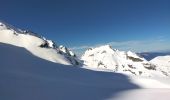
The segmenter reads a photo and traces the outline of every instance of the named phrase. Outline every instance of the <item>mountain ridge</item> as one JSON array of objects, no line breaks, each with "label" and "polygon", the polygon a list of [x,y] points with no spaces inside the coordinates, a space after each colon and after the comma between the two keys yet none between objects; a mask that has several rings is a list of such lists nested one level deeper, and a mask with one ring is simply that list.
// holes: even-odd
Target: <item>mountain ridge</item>
[{"label": "mountain ridge", "polygon": [[67,48],[63,46],[57,46],[55,42],[51,40],[49,40],[42,36],[38,35],[38,34],[31,31],[25,30],[23,30],[16,28],[15,27],[4,22],[1,22],[0,20],[0,31],[1,33],[0,42],[14,45],[16,46],[23,47],[29,50],[30,52],[39,57],[53,62],[65,64],[80,65],[81,63],[81,62],[72,51]]},{"label": "mountain ridge", "polygon": [[100,70],[105,71],[109,70],[113,72],[123,73],[125,74],[139,76],[146,76],[150,77],[157,76],[170,76],[169,68],[167,72],[166,69],[168,68],[159,68],[165,66],[156,63],[156,61],[149,61],[144,58],[137,53],[136,53],[129,51],[120,51],[117,49],[111,48],[113,47],[109,45],[105,45],[98,47],[94,48],[90,48],[87,50],[85,52],[82,56],[81,59],[78,58],[75,53],[74,53],[66,47],[62,45],[58,46],[54,41],[46,39],[45,37],[38,35],[38,34],[28,30],[23,30],[16,28],[11,25],[1,22],[0,23],[0,33],[1,37],[0,38],[0,42],[10,44],[21,47],[25,48],[33,54],[43,59],[57,63],[68,65],[78,65],[79,67],[88,68],[95,70]]}]

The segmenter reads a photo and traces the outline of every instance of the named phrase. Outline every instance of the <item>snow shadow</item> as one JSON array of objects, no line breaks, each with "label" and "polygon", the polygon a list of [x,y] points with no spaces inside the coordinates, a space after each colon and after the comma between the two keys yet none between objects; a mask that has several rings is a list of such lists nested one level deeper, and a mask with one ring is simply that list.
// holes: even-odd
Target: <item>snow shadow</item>
[{"label": "snow shadow", "polygon": [[37,57],[31,54],[30,52],[23,48],[13,46],[8,44],[4,44],[0,43],[0,100],[103,100],[107,99],[111,97],[113,98],[117,93],[123,92],[127,90],[140,88],[140,87],[130,82],[127,76],[121,74],[109,72],[102,72],[94,71],[73,66],[69,66],[53,63]]}]

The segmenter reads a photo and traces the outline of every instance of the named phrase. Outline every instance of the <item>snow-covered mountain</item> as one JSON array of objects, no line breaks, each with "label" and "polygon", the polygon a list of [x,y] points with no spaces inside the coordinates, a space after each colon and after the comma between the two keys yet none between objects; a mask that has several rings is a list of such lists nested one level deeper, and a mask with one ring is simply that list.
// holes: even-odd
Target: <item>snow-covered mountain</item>
[{"label": "snow-covered mountain", "polygon": [[126,52],[124,51],[120,51],[116,49],[114,49],[110,46],[108,45],[104,45],[106,46],[101,46],[96,48],[92,48],[88,49],[82,57],[81,59],[83,60],[85,65],[89,68],[100,70],[107,70],[116,72],[125,73],[131,75],[148,76],[166,76],[163,71],[158,70],[159,68],[159,67],[143,58],[137,55],[137,54],[130,51]]},{"label": "snow-covered mountain", "polygon": [[44,59],[57,63],[69,65],[71,64],[74,65],[80,65],[81,63],[79,59],[77,59],[76,55],[71,51],[67,48],[63,46],[58,46],[51,40],[49,40],[33,32],[26,30],[24,30],[18,29],[4,22],[0,21],[0,42],[9,44],[25,48],[33,54],[43,59]]},{"label": "snow-covered mountain", "polygon": [[[132,52],[126,52],[113,49],[109,46],[104,46],[86,51],[84,58],[87,64],[91,67],[97,68],[93,65],[95,65],[99,68],[108,69],[123,73],[105,72],[97,71],[86,69],[82,67],[73,67],[79,63],[79,61],[74,53],[67,48],[63,46],[58,46],[52,41],[44,38],[32,32],[28,31],[24,31],[13,27],[7,24],[0,23],[0,85],[0,100],[136,100],[137,97],[140,100],[154,100],[158,99],[169,100],[170,96],[170,82],[169,78],[164,78],[144,77],[136,76],[130,77],[122,73],[138,74],[141,75],[150,75],[150,72],[158,74],[160,73],[155,71],[155,67],[149,62]],[[169,62],[168,57],[165,60]],[[142,72],[137,72],[142,70]]]}]

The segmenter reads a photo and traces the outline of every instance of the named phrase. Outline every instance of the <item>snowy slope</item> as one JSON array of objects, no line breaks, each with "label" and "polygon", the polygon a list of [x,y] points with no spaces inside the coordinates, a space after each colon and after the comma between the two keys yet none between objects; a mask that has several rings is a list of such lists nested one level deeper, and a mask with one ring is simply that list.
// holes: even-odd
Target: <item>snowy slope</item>
[{"label": "snowy slope", "polygon": [[114,49],[110,46],[108,45],[104,45],[106,46],[101,46],[96,48],[92,48],[88,49],[82,57],[82,59],[87,67],[84,68],[97,69],[106,70],[123,73],[130,75],[147,76],[151,77],[154,76],[166,76],[161,71],[157,70],[157,66],[149,62],[143,58],[138,56],[138,55],[130,51],[126,52],[124,51],[120,51],[116,49]]},{"label": "snowy slope", "polygon": [[54,62],[62,64],[71,65],[69,64],[78,65],[80,64],[80,62],[77,58],[76,55],[65,47],[65,50],[58,47],[53,41],[45,39],[44,37],[37,35],[37,34],[30,31],[25,30],[17,29],[12,26],[5,23],[0,22],[0,41],[1,43],[5,43],[21,47],[25,48],[33,54],[41,58]]},{"label": "snowy slope", "polygon": [[153,93],[147,94],[147,97],[155,97],[155,95],[159,93],[159,99],[166,98],[163,100],[169,100],[170,96],[170,90],[167,88],[170,88],[170,79],[164,79],[164,81],[157,80],[148,78],[143,78],[135,77],[131,78],[125,75],[119,73],[94,71],[68,65],[64,65],[55,63],[42,59],[31,54],[30,52],[23,48],[5,44],[0,44],[0,100],[109,100],[107,99],[116,100],[119,98],[121,100],[136,100],[133,96],[140,95],[144,95],[139,99],[144,100],[156,100],[154,99],[147,99],[145,95],[150,87],[150,91],[154,91]]},{"label": "snowy slope", "polygon": [[166,55],[168,56],[160,56],[156,57],[149,62],[156,64],[158,67],[159,65],[158,70],[159,70],[167,76],[169,76],[170,74],[170,55]]}]

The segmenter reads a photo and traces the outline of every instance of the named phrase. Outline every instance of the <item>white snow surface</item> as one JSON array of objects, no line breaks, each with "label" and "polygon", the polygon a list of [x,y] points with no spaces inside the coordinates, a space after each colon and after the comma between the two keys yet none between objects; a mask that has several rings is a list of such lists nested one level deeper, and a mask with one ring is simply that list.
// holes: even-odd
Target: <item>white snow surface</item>
[{"label": "white snow surface", "polygon": [[169,67],[170,65],[170,55],[166,55],[168,56],[160,56],[156,57],[149,62],[151,62],[155,64],[161,65]]}]

